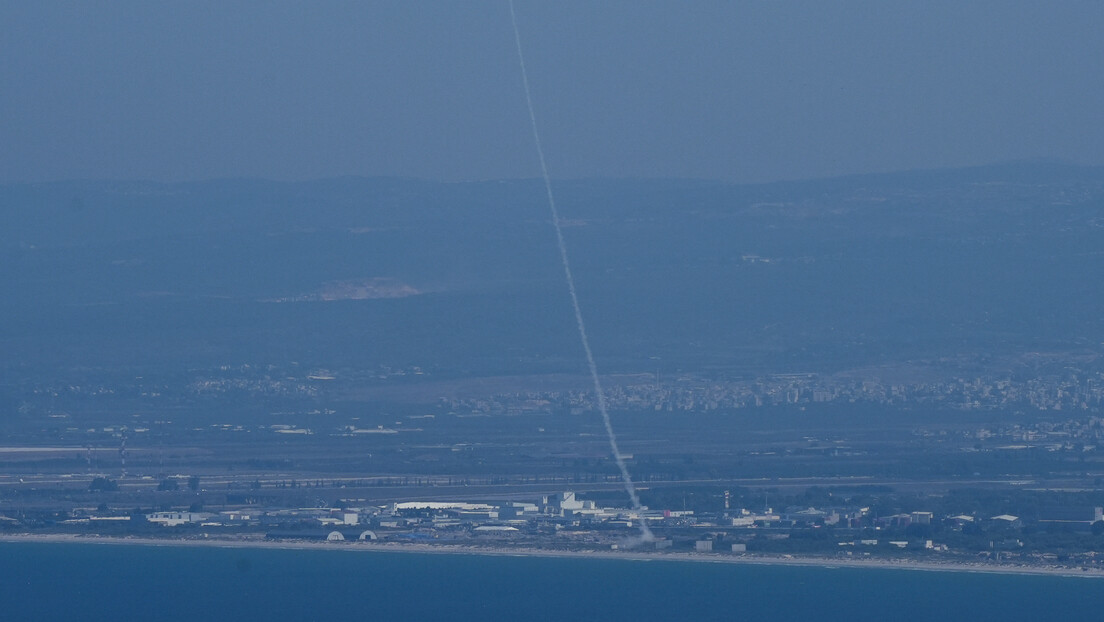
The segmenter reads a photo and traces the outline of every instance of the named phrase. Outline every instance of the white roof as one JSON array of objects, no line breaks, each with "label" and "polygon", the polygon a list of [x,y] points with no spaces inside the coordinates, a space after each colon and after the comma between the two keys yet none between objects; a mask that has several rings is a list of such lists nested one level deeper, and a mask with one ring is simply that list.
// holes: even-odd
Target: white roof
[{"label": "white roof", "polygon": [[422,509],[443,510],[453,509],[456,510],[489,510],[494,509],[494,506],[483,504],[478,504],[459,502],[434,502],[419,501],[415,502],[394,503],[394,510],[418,510]]}]

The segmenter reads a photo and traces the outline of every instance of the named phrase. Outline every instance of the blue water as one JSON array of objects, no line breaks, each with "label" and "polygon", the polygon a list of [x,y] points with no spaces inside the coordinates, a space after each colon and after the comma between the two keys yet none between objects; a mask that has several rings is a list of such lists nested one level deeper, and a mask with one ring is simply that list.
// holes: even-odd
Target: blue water
[{"label": "blue water", "polygon": [[819,622],[877,620],[1104,620],[1104,579],[841,568],[837,569],[604,559],[503,557],[310,550],[228,549],[78,544],[0,543],[0,619],[7,620],[433,620],[463,621],[599,619],[607,622],[653,620],[811,619]]}]

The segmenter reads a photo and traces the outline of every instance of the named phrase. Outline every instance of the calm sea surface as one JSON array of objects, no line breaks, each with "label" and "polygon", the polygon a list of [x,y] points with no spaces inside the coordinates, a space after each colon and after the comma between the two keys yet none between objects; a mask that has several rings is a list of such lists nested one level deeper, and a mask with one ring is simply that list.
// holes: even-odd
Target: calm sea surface
[{"label": "calm sea surface", "polygon": [[0,620],[429,620],[466,621],[600,619],[604,621],[757,619],[834,621],[889,620],[1104,620],[1104,579],[841,568],[837,569],[650,561],[376,553],[314,550],[228,549],[80,544],[0,543]]}]

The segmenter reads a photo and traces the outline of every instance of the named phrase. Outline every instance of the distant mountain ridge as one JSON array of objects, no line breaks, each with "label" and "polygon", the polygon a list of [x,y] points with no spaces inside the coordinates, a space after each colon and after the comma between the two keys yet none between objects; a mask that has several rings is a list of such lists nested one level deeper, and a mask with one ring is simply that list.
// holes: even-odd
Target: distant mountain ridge
[{"label": "distant mountain ridge", "polygon": [[[414,365],[448,374],[575,372],[580,360],[544,197],[538,180],[444,183],[399,179],[343,178],[308,182],[229,180],[164,184],[148,182],[67,182],[0,186],[0,367],[147,364],[170,370],[224,362],[301,360],[322,366]],[[991,166],[749,185],[689,180],[582,180],[554,182],[582,301],[600,362],[609,372],[651,370],[658,362],[673,369],[841,370],[879,363],[1000,353],[1096,351],[1104,341],[1104,182],[1104,169],[1051,162],[1018,162]],[[264,304],[279,299],[303,301],[293,306]]]}]

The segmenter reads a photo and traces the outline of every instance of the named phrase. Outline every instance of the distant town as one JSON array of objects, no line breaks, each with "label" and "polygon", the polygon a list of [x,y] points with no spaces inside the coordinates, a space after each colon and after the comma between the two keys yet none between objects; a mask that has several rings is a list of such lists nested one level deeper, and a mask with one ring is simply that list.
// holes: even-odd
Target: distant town
[{"label": "distant town", "polygon": [[[649,410],[664,412],[694,412],[743,409],[767,406],[827,403],[862,403],[896,407],[925,406],[962,410],[1024,409],[1043,411],[1097,411],[1104,402],[1104,371],[1086,371],[1068,367],[1062,373],[1028,377],[979,375],[967,377],[954,376],[933,380],[881,380],[877,369],[864,379],[854,372],[835,374],[798,373],[776,374],[747,379],[708,378],[691,374],[677,374],[672,377],[637,375],[635,381],[624,380],[611,386],[606,396],[611,408],[624,411]],[[499,394],[485,398],[444,400],[447,407],[491,414],[516,414],[551,408],[590,409],[594,398],[588,391],[529,391]],[[889,375],[901,375],[918,370],[888,370]]]},{"label": "distant town", "polygon": [[[735,502],[759,496],[766,504],[771,496],[746,490],[721,492],[722,508],[712,511],[612,507],[567,491],[526,500],[490,501],[415,500],[375,505],[362,498],[346,498],[318,507],[268,507],[255,504],[204,506],[123,509],[103,502],[96,507],[17,509],[19,504],[7,503],[0,518],[0,534],[163,538],[175,540],[308,542],[445,545],[473,549],[513,549],[584,552],[621,550],[744,556],[798,556],[833,559],[901,559],[950,564],[1017,565],[1036,567],[1104,569],[1104,507],[1056,502],[1055,497],[1029,493],[1017,495],[1025,515],[989,514],[1007,506],[1008,500],[994,501],[985,495],[955,494],[932,503],[938,507],[897,512],[904,500],[893,494],[836,496],[826,488],[796,496],[775,495],[784,506],[746,507]],[[184,490],[207,497],[198,477],[165,478],[146,500]],[[96,476],[88,488],[109,498],[120,489],[116,481]],[[327,487],[326,482],[292,484],[295,488]],[[246,494],[228,496],[225,500],[254,501]],[[795,505],[801,500],[823,501],[815,505]],[[920,498],[910,501],[914,507],[925,507]],[[648,537],[644,539],[641,524],[647,525]],[[857,506],[856,501],[874,501],[869,505]]]}]

